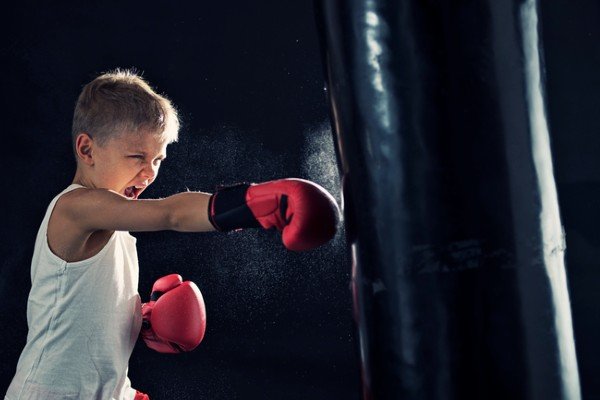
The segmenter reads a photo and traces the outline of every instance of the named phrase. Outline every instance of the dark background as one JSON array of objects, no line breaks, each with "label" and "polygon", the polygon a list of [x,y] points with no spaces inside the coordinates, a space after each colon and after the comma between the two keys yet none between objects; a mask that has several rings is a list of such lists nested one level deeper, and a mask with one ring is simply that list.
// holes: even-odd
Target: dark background
[{"label": "dark background", "polygon": [[[168,5],[164,3],[63,3],[59,7],[28,2],[14,3],[3,10],[1,57],[2,72],[3,150],[0,158],[5,205],[0,230],[1,294],[5,304],[0,311],[1,345],[0,393],[8,387],[27,336],[26,303],[30,284],[29,265],[36,233],[50,199],[72,182],[75,168],[69,134],[74,103],[82,86],[101,72],[117,67],[136,67],[152,85],[172,99],[179,110],[183,121],[179,142],[171,145],[157,181],[142,195],[146,198],[164,197],[186,189],[212,191],[215,185],[243,181],[261,181],[290,176],[310,179],[328,188],[341,203],[314,12],[311,1],[231,2]],[[208,318],[207,333],[202,345],[187,355],[158,355],[138,342],[131,357],[129,375],[134,387],[149,393],[152,399],[359,399],[359,375],[349,287],[349,260],[344,249],[343,228],[333,241],[319,249],[302,254],[286,252],[275,233],[254,230],[228,234],[134,233],[138,240],[140,271],[139,293],[147,301],[153,281],[173,271],[198,284],[206,300]],[[542,29],[545,52],[547,102],[560,206],[567,239],[567,266],[581,379],[584,399],[600,399],[600,385],[595,375],[600,371],[600,346],[594,338],[600,327],[599,285],[600,235],[595,228],[600,218],[600,45],[600,7],[597,1],[542,0],[541,5]]]}]

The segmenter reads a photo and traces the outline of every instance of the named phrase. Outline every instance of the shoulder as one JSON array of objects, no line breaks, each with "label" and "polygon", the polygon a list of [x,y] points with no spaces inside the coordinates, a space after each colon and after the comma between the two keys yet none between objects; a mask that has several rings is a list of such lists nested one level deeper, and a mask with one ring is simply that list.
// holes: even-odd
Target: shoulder
[{"label": "shoulder", "polygon": [[[87,258],[94,254],[103,246],[89,246],[90,240],[100,238],[99,234],[103,232],[88,229],[82,225],[80,221],[72,217],[73,208],[76,208],[76,204],[84,200],[91,189],[85,188],[77,188],[61,195],[57,200],[48,222],[47,233],[47,238],[48,244],[52,252],[65,261],[70,262],[82,260]],[[101,235],[104,239],[104,245],[108,239]],[[101,244],[96,239],[93,243]]]},{"label": "shoulder", "polygon": [[84,187],[80,187],[63,194],[58,198],[54,207],[53,214],[60,217],[67,218],[85,203],[89,202],[98,197],[93,193],[99,189],[92,189]]},{"label": "shoulder", "polygon": [[80,187],[67,192],[59,196],[55,203],[54,208],[52,212],[51,219],[56,219],[56,217],[64,216],[68,210],[72,207],[86,195],[84,194],[90,190],[90,189],[84,187]]}]

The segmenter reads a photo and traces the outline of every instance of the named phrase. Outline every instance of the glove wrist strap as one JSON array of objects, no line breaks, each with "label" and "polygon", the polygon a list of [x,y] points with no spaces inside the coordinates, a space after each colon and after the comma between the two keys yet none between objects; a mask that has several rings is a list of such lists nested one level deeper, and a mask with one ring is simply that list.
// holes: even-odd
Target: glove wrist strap
[{"label": "glove wrist strap", "polygon": [[256,228],[261,226],[246,203],[246,194],[247,190],[251,185],[247,183],[242,183],[226,187],[219,187],[216,191],[210,198],[208,206],[208,214],[211,224],[219,231],[228,231],[246,228]]}]

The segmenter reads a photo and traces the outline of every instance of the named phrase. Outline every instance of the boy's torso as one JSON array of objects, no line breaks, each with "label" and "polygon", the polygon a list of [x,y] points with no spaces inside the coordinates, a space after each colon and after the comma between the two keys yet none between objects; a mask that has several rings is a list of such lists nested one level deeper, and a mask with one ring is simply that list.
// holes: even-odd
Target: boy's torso
[{"label": "boy's torso", "polygon": [[[27,303],[27,320],[29,329],[26,344],[19,358],[15,375],[7,391],[7,398],[47,399],[51,398],[108,398],[133,399],[134,391],[127,376],[128,362],[141,328],[141,300],[137,291],[138,279],[138,264],[135,238],[126,232],[85,232],[72,210],[75,197],[69,194],[78,191],[77,184],[73,184],[53,198],[37,233],[31,267],[32,286]],[[80,259],[77,263],[66,260]]]}]

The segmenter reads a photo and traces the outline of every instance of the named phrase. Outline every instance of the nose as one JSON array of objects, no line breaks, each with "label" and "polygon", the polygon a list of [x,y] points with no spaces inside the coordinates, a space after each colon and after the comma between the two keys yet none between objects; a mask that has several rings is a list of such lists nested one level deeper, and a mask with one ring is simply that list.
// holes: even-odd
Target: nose
[{"label": "nose", "polygon": [[155,178],[158,173],[159,166],[150,164],[146,164],[141,172],[141,176],[146,182],[144,183],[148,184],[152,182]]}]

